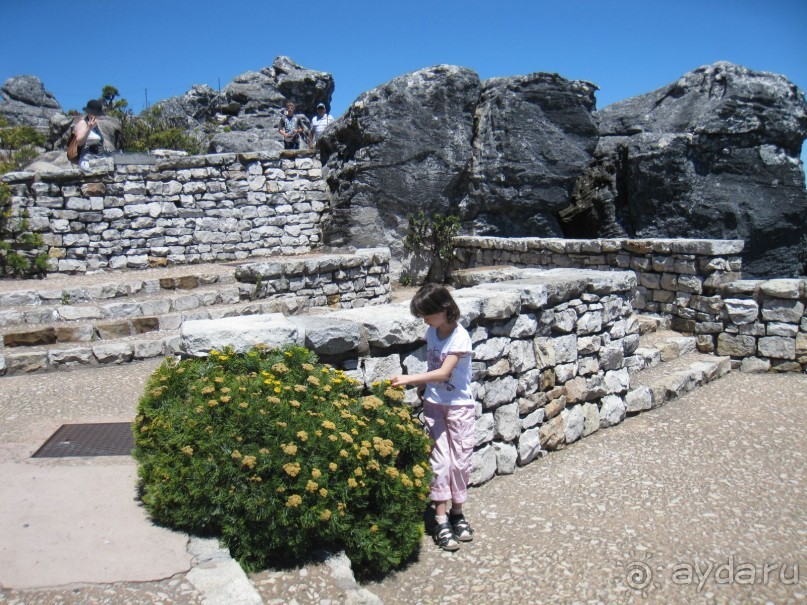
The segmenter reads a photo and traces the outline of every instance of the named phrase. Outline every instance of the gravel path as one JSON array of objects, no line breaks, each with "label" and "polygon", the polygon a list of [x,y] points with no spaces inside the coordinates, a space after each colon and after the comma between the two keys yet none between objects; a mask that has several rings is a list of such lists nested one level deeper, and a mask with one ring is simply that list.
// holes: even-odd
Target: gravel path
[{"label": "gravel path", "polygon": [[[804,603],[807,595],[807,523],[807,449],[804,437],[807,427],[807,375],[750,374],[733,373],[666,406],[628,419],[622,424],[596,434],[472,491],[466,510],[478,533],[475,541],[453,554],[441,552],[426,538],[418,559],[399,573],[363,586],[388,605],[426,603]],[[99,369],[3,378],[0,393],[0,449],[44,438],[65,419],[86,421],[86,417],[131,417],[145,377],[156,367],[156,362]],[[199,596],[181,575],[152,582],[86,586],[36,591],[16,591],[0,588],[0,602],[22,604],[195,603]],[[251,576],[266,603],[355,603],[315,567],[308,571],[264,572]]]}]

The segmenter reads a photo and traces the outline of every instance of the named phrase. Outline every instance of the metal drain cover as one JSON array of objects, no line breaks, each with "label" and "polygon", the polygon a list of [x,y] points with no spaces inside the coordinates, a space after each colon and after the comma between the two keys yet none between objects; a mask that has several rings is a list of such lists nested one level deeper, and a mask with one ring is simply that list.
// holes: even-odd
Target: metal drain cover
[{"label": "metal drain cover", "polygon": [[107,456],[131,455],[134,445],[131,422],[113,423],[73,424],[63,425],[33,454],[33,458],[60,457]]}]

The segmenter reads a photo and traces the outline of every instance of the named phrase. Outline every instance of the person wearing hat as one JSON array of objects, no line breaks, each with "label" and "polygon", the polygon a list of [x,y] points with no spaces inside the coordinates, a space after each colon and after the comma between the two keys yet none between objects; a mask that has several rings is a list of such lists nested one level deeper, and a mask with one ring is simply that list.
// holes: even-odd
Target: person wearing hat
[{"label": "person wearing hat", "polygon": [[79,167],[83,169],[88,169],[90,161],[102,158],[106,155],[104,148],[104,139],[97,122],[97,118],[103,115],[103,106],[100,100],[91,99],[83,110],[85,115],[74,127],[74,131],[76,135],[80,151],[79,156]]},{"label": "person wearing hat", "polygon": [[309,147],[314,148],[327,126],[334,122],[334,118],[326,112],[326,107],[323,103],[319,103],[316,108],[316,116],[311,119],[311,129],[309,133]]}]

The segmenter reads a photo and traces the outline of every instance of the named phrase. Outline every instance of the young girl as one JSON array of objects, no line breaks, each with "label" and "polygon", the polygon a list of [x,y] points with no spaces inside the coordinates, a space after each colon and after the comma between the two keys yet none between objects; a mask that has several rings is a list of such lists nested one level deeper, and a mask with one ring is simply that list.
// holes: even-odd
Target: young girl
[{"label": "young girl", "polygon": [[[423,319],[428,326],[426,333],[428,371],[420,374],[394,376],[392,385],[418,385],[418,393],[422,398],[426,427],[433,442],[430,460],[433,471],[430,496],[435,506],[436,524],[434,537],[436,544],[445,550],[454,551],[460,547],[459,541],[472,541],[474,532],[462,514],[462,507],[467,498],[467,485],[471,470],[471,458],[475,442],[475,404],[471,389],[471,374],[472,346],[469,334],[458,322],[460,315],[459,309],[446,287],[436,284],[425,284],[416,294],[410,304],[412,314]],[[449,499],[452,506],[448,511]]]}]

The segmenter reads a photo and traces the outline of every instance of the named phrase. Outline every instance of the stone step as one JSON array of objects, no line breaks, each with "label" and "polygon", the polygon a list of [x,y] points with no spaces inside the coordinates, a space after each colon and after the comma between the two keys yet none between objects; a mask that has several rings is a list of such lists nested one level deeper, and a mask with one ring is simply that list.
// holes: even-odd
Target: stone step
[{"label": "stone step", "polygon": [[625,398],[628,413],[635,413],[658,407],[722,376],[731,371],[731,359],[727,357],[718,357],[693,351],[691,351],[666,361],[660,361],[654,366],[645,368],[631,375],[630,388]]},{"label": "stone step", "polygon": [[[4,350],[8,353],[33,347],[58,344],[95,342],[103,340],[108,341],[153,332],[164,332],[178,329],[182,321],[198,319],[216,319],[235,316],[282,312],[293,313],[305,306],[305,300],[290,296],[255,301],[239,300],[225,304],[230,297],[220,296],[199,299],[202,304],[181,309],[165,307],[166,313],[157,315],[147,315],[109,319],[62,322],[30,327],[24,330],[22,325],[0,331],[0,353]],[[150,300],[143,304],[150,304]]]},{"label": "stone step", "polygon": [[0,281],[0,312],[8,310],[18,311],[25,308],[42,306],[53,307],[71,305],[79,303],[98,302],[147,294],[154,294],[164,290],[190,290],[215,284],[221,285],[236,283],[235,273],[238,266],[230,264],[207,264],[199,267],[190,266],[127,272],[117,275],[106,273],[83,276],[71,279],[62,275],[42,280],[20,280]]},{"label": "stone step", "polygon": [[295,314],[306,308],[308,303],[307,299],[289,295],[279,297],[255,301],[243,301],[233,304],[208,306],[154,317],[141,317],[113,322],[76,322],[52,328],[57,340],[46,342],[31,342],[24,346],[0,348],[0,376],[34,372],[58,370],[83,365],[100,365],[108,363],[120,363],[178,353],[180,325],[187,320],[211,319],[272,313]]},{"label": "stone step", "polygon": [[[255,288],[250,284],[240,284],[230,281],[226,283],[216,283],[187,290],[163,289],[132,294],[124,300],[101,302],[97,301],[72,304],[9,307],[0,311],[0,336],[19,335],[18,339],[25,340],[27,333],[33,334],[54,329],[61,325],[71,325],[92,322],[122,320],[171,314],[208,306],[236,303],[251,297]],[[8,343],[5,337],[6,346],[16,346]]]}]

